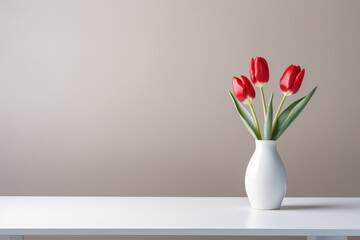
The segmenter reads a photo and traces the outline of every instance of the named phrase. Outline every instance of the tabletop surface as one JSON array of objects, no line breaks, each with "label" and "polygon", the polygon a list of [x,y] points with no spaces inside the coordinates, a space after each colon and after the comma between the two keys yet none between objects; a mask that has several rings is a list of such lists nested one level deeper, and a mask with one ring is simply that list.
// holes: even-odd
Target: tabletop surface
[{"label": "tabletop surface", "polygon": [[0,197],[0,235],[243,235],[302,236],[311,235],[318,236],[323,235],[340,236],[360,236],[360,198],[284,198],[281,210],[257,210],[251,209],[247,198],[231,197],[34,197],[9,197]]}]

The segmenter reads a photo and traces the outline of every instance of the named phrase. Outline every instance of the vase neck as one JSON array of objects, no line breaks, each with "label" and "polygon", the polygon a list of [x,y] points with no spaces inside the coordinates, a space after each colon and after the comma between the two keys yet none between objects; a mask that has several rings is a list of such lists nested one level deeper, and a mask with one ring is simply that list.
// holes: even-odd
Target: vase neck
[{"label": "vase neck", "polygon": [[277,141],[273,140],[255,140],[256,146],[256,148],[261,148],[276,149],[277,145]]}]

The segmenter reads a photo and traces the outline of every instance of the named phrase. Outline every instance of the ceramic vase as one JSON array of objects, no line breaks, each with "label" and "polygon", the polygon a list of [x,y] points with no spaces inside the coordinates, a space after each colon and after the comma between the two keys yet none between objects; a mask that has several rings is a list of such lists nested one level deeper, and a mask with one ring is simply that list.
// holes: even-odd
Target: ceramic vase
[{"label": "ceramic vase", "polygon": [[280,209],[284,197],[286,193],[287,185],[287,179],[285,167],[277,151],[277,141],[267,140],[256,140],[256,146],[255,151],[250,160],[246,170],[245,181],[246,192],[252,208],[256,209],[271,210]]}]

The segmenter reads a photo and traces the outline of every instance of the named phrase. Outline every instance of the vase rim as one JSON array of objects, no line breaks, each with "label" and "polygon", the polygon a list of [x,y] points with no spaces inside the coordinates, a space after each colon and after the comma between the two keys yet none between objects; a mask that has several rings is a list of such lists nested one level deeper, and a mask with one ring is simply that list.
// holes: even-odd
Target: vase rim
[{"label": "vase rim", "polygon": [[277,142],[277,140],[259,140],[255,139],[256,142]]}]

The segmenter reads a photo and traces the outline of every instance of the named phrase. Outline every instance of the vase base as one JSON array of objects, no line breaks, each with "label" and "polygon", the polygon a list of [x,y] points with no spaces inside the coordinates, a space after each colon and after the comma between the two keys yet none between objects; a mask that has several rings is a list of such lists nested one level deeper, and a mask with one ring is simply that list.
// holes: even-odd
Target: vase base
[{"label": "vase base", "polygon": [[252,207],[252,209],[257,210],[280,210],[280,208],[260,208]]}]

